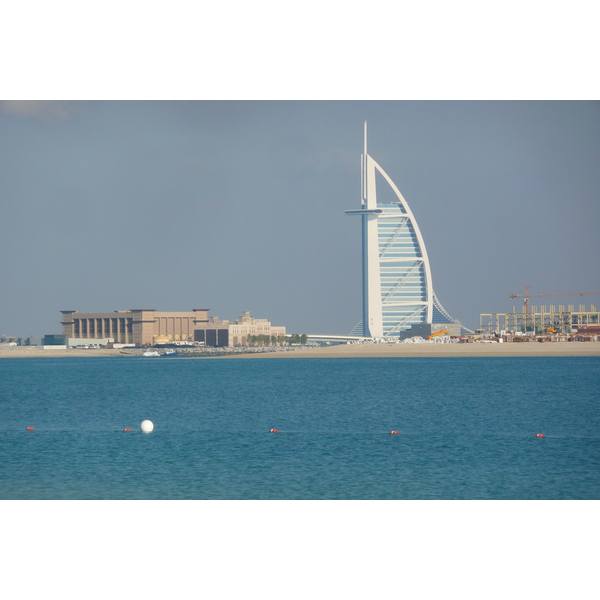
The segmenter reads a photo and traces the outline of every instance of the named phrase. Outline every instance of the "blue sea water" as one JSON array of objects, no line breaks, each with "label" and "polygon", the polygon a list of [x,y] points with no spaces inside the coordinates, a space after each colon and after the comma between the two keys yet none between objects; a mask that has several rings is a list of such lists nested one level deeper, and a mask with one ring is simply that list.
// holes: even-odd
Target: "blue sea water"
[{"label": "blue sea water", "polygon": [[[0,360],[0,499],[488,499],[600,499],[600,357],[459,358],[192,359],[117,357],[113,358],[29,358]],[[150,418],[156,427],[151,434],[140,433],[139,423]]]}]

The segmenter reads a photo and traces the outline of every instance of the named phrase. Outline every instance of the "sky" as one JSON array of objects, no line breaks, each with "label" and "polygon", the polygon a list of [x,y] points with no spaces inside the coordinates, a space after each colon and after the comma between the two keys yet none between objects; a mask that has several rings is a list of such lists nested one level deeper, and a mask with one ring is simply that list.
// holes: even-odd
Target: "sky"
[{"label": "sky", "polygon": [[[511,293],[523,294],[528,285],[532,294],[600,291],[600,275],[595,266],[600,248],[600,101],[214,101],[2,101],[0,107],[0,334],[28,337],[60,332],[60,310],[94,312],[146,308],[173,312],[209,307],[211,316],[234,320],[244,310],[293,332],[315,334],[348,334],[361,318],[360,221],[343,213],[359,206],[363,121],[368,121],[369,153],[392,178],[411,207],[423,235],[431,263],[434,290],[447,311],[469,328],[477,328],[480,313],[509,312],[523,301],[508,299]],[[600,304],[600,295],[542,298],[531,304]]]}]

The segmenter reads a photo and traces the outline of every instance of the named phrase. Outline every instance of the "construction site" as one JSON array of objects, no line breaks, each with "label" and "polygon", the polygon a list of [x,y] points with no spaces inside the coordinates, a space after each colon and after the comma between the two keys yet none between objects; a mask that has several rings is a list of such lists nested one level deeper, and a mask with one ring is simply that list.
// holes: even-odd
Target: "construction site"
[{"label": "construction site", "polygon": [[600,313],[595,305],[564,305],[543,305],[535,306],[531,305],[530,299],[563,296],[599,295],[600,292],[583,292],[548,294],[529,294],[530,286],[526,286],[524,295],[510,294],[509,298],[521,298],[524,302],[519,312],[515,306],[510,313],[481,313],[478,334],[509,341],[600,341]]}]

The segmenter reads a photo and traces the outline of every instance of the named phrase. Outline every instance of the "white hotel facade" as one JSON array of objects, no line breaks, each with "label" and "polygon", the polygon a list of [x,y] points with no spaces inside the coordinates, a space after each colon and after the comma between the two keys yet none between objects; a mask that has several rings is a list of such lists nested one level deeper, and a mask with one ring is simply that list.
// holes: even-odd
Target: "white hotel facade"
[{"label": "white hotel facade", "polygon": [[[424,241],[411,209],[393,181],[367,151],[367,122],[364,126],[364,149],[361,158],[361,205],[359,209],[346,211],[346,214],[360,216],[362,221],[362,270],[363,310],[362,321],[352,330],[352,335],[374,338],[395,338],[414,325],[425,324],[452,324],[454,329],[461,324],[446,312],[436,297],[433,290],[431,270]],[[377,198],[376,177],[378,172],[395,194],[395,201],[387,204],[380,203]]]}]

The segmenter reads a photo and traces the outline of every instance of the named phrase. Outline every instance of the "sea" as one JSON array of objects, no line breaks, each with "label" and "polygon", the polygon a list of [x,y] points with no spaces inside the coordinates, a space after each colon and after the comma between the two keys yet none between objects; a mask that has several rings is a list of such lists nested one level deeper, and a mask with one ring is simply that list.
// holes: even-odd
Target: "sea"
[{"label": "sea", "polygon": [[[600,357],[286,358],[75,358],[15,358],[0,360],[0,500],[596,500],[600,498]],[[145,434],[139,427],[142,421],[151,420],[155,430]]]}]

